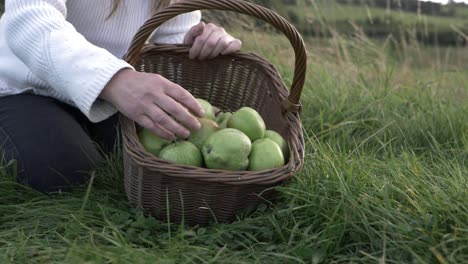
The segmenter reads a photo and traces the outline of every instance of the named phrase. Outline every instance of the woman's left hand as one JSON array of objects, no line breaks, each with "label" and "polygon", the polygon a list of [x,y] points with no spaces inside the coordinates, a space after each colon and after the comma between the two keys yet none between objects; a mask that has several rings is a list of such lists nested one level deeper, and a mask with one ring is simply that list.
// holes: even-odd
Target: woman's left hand
[{"label": "woman's left hand", "polygon": [[189,30],[185,36],[184,44],[192,45],[189,55],[189,59],[197,59],[201,60],[214,58],[221,54],[223,55],[235,53],[240,50],[242,43],[239,39],[236,39],[227,33],[224,29],[213,24],[206,24],[201,22]]}]

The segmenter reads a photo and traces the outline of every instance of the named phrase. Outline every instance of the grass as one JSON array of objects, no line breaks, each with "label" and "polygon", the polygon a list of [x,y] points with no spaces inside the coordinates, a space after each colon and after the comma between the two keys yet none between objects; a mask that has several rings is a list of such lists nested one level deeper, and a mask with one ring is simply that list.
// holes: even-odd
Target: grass
[{"label": "grass", "polygon": [[[330,39],[307,39],[309,58],[308,78],[303,93],[303,120],[307,151],[304,170],[287,186],[280,188],[281,200],[271,208],[261,207],[251,216],[242,218],[230,225],[221,224],[206,228],[190,228],[167,224],[143,216],[140,211],[130,208],[123,192],[121,155],[118,149],[111,155],[107,166],[96,172],[92,182],[79,191],[69,194],[44,195],[18,185],[13,180],[12,164],[4,164],[0,172],[0,263],[307,263],[464,263],[468,258],[468,124],[467,113],[468,61],[466,49],[425,47],[416,42],[393,43],[391,38],[380,42],[371,41],[362,34],[350,39],[337,35]],[[293,59],[289,44],[283,37],[256,32],[235,32],[245,43],[245,49],[259,53],[277,66],[288,85],[292,79]]]},{"label": "grass", "polygon": [[386,9],[371,7],[365,7],[349,5],[342,5],[331,2],[327,2],[318,4],[317,9],[310,9],[298,8],[293,6],[289,6],[290,10],[298,12],[300,15],[311,18],[318,16],[322,16],[329,21],[348,20],[365,20],[367,19],[371,21],[377,18],[386,19],[384,18],[390,15],[400,20],[406,25],[413,25],[419,23],[424,23],[426,24],[431,23],[440,28],[451,27],[449,26],[463,27],[466,23],[462,16],[445,17],[425,15],[418,15],[414,13],[402,11],[392,11],[389,13]]}]

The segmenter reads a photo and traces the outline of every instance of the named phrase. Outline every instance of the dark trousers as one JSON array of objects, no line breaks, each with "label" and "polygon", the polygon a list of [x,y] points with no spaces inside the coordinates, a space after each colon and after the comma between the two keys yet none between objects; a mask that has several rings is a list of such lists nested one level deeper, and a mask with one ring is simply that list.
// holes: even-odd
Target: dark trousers
[{"label": "dark trousers", "polygon": [[29,94],[21,94],[0,98],[0,163],[3,155],[3,163],[16,159],[17,169],[17,180],[22,183],[42,192],[67,191],[72,187],[86,183],[90,171],[102,165],[104,161],[101,153],[111,151],[116,141],[118,121],[118,114],[100,123],[91,123],[78,109],[51,98]]}]

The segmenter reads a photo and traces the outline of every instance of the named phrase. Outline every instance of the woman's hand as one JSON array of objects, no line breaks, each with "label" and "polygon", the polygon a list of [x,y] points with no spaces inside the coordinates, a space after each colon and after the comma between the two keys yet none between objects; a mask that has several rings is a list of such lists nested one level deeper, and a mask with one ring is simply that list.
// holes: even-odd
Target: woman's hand
[{"label": "woman's hand", "polygon": [[99,97],[113,104],[121,113],[163,138],[174,141],[176,137],[187,138],[190,134],[189,130],[199,130],[200,124],[190,111],[200,117],[204,115],[203,109],[192,95],[183,88],[159,75],[155,74],[137,72],[129,69],[123,69],[117,73],[104,89]]},{"label": "woman's hand", "polygon": [[234,53],[240,50],[242,43],[239,39],[235,39],[222,28],[210,23],[209,25],[202,22],[191,28],[187,34],[185,35],[184,44],[190,45],[193,44],[190,50],[189,57],[191,59],[197,59],[201,60],[214,58],[220,54],[225,55]]}]

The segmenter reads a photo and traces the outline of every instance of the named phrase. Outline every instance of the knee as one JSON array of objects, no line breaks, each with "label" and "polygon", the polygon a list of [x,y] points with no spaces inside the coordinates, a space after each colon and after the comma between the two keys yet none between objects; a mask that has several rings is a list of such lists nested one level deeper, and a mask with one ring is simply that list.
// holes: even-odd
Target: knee
[{"label": "knee", "polygon": [[42,155],[37,155],[29,154],[23,155],[19,161],[24,161],[18,163],[18,179],[21,183],[41,192],[71,191],[75,187],[81,186],[88,181],[91,171],[102,165],[103,159],[96,149],[89,149],[85,152],[75,149],[76,150],[58,151],[48,151]]}]

